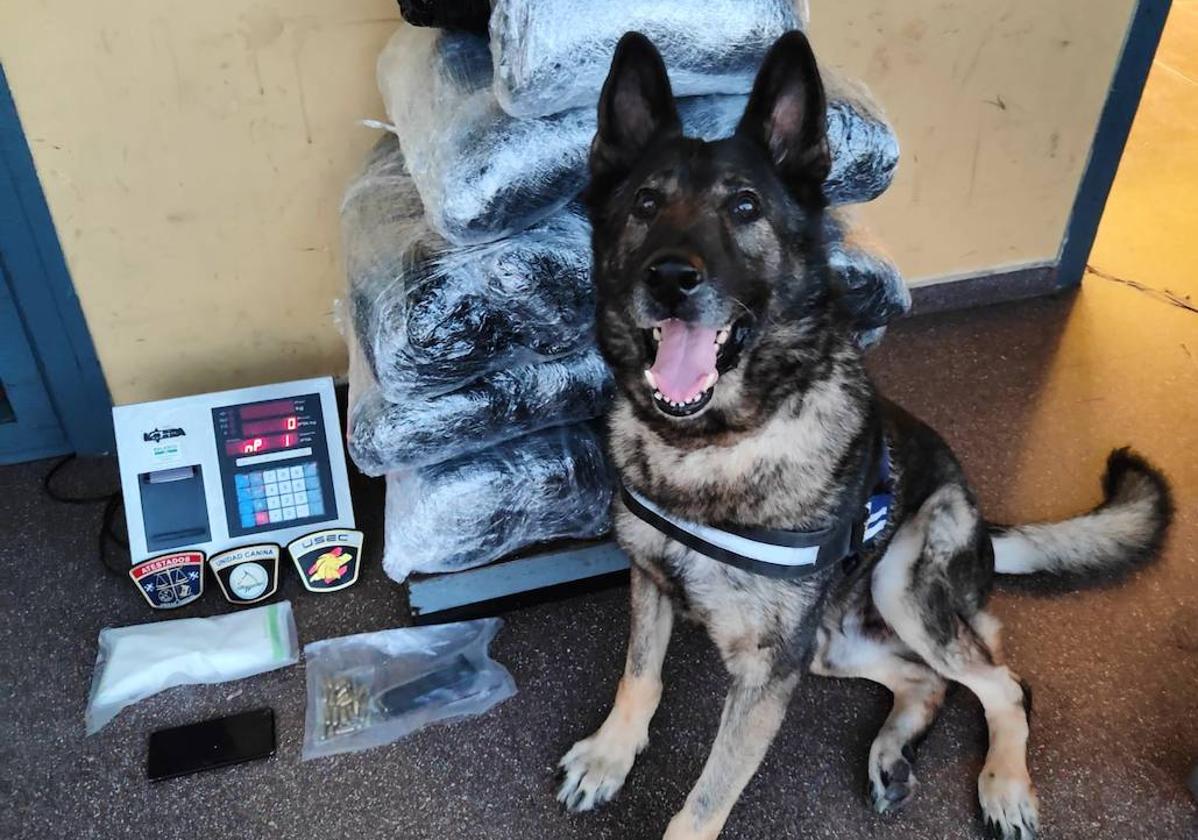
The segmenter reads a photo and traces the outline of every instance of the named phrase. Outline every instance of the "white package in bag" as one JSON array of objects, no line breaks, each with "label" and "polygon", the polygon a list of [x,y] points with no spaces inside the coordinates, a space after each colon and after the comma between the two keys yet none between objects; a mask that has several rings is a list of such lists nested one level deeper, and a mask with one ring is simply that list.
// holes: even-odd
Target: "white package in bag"
[{"label": "white package in bag", "polygon": [[93,734],[114,718],[124,707],[169,688],[181,685],[217,683],[240,679],[297,663],[300,649],[291,604],[285,601],[215,617],[179,619],[100,630],[99,650],[85,717],[87,735]]}]

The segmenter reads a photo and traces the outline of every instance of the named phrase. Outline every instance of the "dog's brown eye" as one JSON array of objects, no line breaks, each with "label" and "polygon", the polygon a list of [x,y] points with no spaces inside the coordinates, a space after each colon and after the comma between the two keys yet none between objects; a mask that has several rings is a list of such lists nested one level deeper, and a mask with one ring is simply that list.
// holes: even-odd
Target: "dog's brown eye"
[{"label": "dog's brown eye", "polygon": [[647,188],[641,188],[634,197],[632,212],[637,217],[645,220],[653,218],[659,210],[661,202],[661,196],[657,191]]},{"label": "dog's brown eye", "polygon": [[734,196],[730,206],[730,211],[734,218],[742,222],[751,222],[760,217],[760,207],[758,199],[752,192],[742,191]]}]

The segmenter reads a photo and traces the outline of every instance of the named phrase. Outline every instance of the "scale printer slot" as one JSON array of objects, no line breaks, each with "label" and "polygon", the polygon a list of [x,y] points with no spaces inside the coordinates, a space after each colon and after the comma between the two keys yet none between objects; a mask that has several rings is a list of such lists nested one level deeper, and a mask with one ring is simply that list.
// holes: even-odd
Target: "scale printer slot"
[{"label": "scale printer slot", "polygon": [[199,464],[160,470],[139,474],[140,501],[147,548],[152,552],[166,551],[173,548],[205,542],[211,538],[202,468]]}]

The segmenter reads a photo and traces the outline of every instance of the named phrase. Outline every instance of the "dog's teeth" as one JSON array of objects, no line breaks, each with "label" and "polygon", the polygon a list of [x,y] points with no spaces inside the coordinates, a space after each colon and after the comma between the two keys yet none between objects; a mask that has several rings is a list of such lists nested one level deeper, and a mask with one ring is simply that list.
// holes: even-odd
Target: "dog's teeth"
[{"label": "dog's teeth", "polygon": [[730,330],[726,328],[721,330],[717,333],[715,341],[717,345],[722,345],[726,343],[730,336]]},{"label": "dog's teeth", "polygon": [[703,386],[704,391],[714,387],[719,377],[718,371],[711,371],[704,381]]},{"label": "dog's teeth", "polygon": [[655,390],[653,394],[654,398],[660,401],[664,401],[664,395],[659,391]]},{"label": "dog's teeth", "polygon": [[654,375],[651,370],[647,369],[643,372],[650,388],[657,390],[657,384]]},{"label": "dog's teeth", "polygon": [[652,332],[653,338],[656,342],[660,342],[662,338],[662,332],[660,327],[654,327]]}]

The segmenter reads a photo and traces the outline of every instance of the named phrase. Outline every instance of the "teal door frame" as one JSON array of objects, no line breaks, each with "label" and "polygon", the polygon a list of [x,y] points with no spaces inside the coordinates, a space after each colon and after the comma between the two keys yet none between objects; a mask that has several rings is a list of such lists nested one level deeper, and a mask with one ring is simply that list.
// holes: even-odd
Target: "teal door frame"
[{"label": "teal door frame", "polygon": [[[22,382],[14,384],[9,395],[17,421],[12,441],[0,441],[0,461],[26,460],[62,453],[96,454],[115,451],[110,396],[66,263],[4,72],[0,64],[0,279],[13,306],[6,308],[0,300],[0,348]],[[55,442],[45,431],[56,420],[62,436]],[[3,323],[3,309],[15,311],[19,323]],[[40,376],[46,400],[37,401],[35,376]],[[27,421],[29,434],[23,451],[20,441]],[[28,358],[20,358],[22,340],[28,347]]]}]

